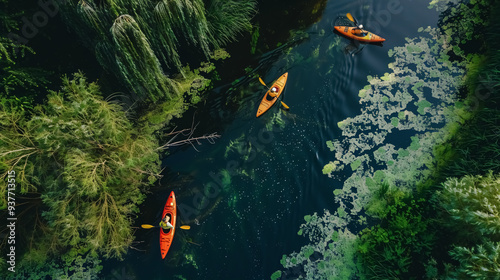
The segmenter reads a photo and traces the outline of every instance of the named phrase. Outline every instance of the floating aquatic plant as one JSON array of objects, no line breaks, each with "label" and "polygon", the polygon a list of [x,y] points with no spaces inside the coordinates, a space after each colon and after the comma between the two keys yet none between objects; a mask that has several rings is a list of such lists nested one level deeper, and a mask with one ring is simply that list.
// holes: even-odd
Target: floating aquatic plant
[{"label": "floating aquatic plant", "polygon": [[[354,261],[356,235],[349,231],[346,227],[351,220],[351,216],[345,213],[342,209],[338,209],[333,215],[328,210],[321,216],[316,213],[314,215],[305,217],[306,224],[302,224],[299,234],[308,237],[310,243],[302,248],[300,252],[291,254],[282,258],[281,263],[284,267],[284,271],[274,273],[296,279],[305,272],[305,279],[350,279],[356,275],[358,270]],[[304,271],[298,270],[296,266],[302,266]]]},{"label": "floating aquatic plant", "polygon": [[[449,92],[453,92],[458,83],[463,72],[456,62],[440,62],[438,57],[432,55],[433,47],[442,43],[435,29],[428,28],[424,31],[431,37],[423,37],[407,40],[405,47],[397,47],[389,54],[396,60],[388,66],[394,71],[379,78],[375,77],[369,77],[369,85],[360,91],[360,102],[363,106],[363,114],[345,120],[338,124],[345,138],[328,142],[330,149],[335,152],[336,161],[343,165],[354,165],[357,175],[365,175],[374,171],[370,169],[363,171],[365,166],[384,165],[389,170],[388,174],[401,174],[395,177],[389,176],[383,179],[387,181],[402,180],[401,176],[414,178],[411,182],[419,177],[413,177],[411,173],[420,167],[408,168],[419,162],[429,162],[422,149],[436,140],[430,132],[442,126],[448,121],[449,113],[445,114],[454,103],[455,99]],[[409,148],[398,148],[386,140],[394,138],[398,131],[414,131]],[[435,77],[429,80],[432,71]],[[362,195],[359,186],[355,188]],[[349,190],[354,186],[350,186],[345,189]]]},{"label": "floating aquatic plant", "polygon": [[450,3],[455,4],[461,1],[459,0],[432,0],[429,5],[428,8],[437,10],[439,12],[445,11],[449,7]]},{"label": "floating aquatic plant", "polygon": [[[404,193],[415,189],[416,182],[429,176],[426,166],[432,162],[433,147],[445,139],[446,132],[445,125],[455,120],[454,105],[456,99],[451,93],[455,92],[463,72],[462,64],[448,60],[443,54],[444,39],[435,28],[420,29],[422,36],[411,39],[407,38],[405,46],[395,48],[388,53],[395,60],[388,66],[392,70],[381,77],[368,77],[368,85],[359,91],[360,102],[363,106],[361,114],[344,120],[337,124],[342,131],[342,138],[325,143],[336,156],[323,170],[330,177],[347,165],[353,173],[345,180],[342,188],[334,190],[335,200],[340,206],[333,215],[326,210],[323,216],[316,214],[301,227],[300,234],[307,234],[312,242],[297,252],[283,257],[284,274],[298,267],[313,279],[327,279],[332,276],[337,279],[351,279],[358,271],[354,263],[354,254],[357,237],[346,228],[355,220],[365,222],[362,212],[377,193],[381,184],[397,185]],[[310,258],[311,247],[317,255],[312,262]],[[336,241],[332,241],[333,234]]]}]

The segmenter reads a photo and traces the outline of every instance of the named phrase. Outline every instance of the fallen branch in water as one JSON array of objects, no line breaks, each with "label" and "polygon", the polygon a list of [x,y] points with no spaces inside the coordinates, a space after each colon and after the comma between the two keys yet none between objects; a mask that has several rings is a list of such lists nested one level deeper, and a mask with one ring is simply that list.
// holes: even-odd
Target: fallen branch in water
[{"label": "fallen branch in water", "polygon": [[[210,134],[197,137],[192,137],[199,123],[194,124],[194,117],[193,122],[191,128],[187,129],[183,129],[175,132],[176,127],[169,133],[165,136],[173,136],[168,142],[157,149],[158,150],[162,150],[166,149],[170,147],[174,147],[189,144],[197,151],[200,151],[196,148],[195,143],[200,145],[202,144],[201,140],[206,140],[211,144],[215,144],[215,139],[222,137],[215,132]],[[186,137],[185,139],[173,142],[180,135]]]},{"label": "fallen branch in water", "polygon": [[187,242],[201,247],[201,245],[197,243],[187,240],[185,241]]},{"label": "fallen branch in water", "polygon": [[[146,250],[139,249],[133,246],[132,245],[132,244],[137,243],[137,244],[144,243],[144,241],[134,241],[130,246],[129,244],[129,248],[134,249],[132,250],[136,250],[140,252],[146,252]],[[139,228],[137,227],[132,227],[135,228]]]}]

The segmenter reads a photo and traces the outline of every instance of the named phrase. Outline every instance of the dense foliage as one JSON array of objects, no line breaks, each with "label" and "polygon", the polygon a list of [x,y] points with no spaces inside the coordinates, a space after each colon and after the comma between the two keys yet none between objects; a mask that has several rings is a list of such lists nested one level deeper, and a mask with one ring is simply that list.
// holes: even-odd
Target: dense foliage
[{"label": "dense foliage", "polygon": [[446,212],[443,221],[448,229],[453,232],[453,248],[450,252],[451,257],[460,264],[454,274],[458,278],[486,279],[498,277],[500,266],[498,259],[500,241],[499,237],[500,229],[500,202],[498,198],[500,187],[500,177],[491,173],[485,176],[478,175],[474,176],[467,175],[459,179],[450,177],[443,185],[443,189],[436,194],[440,205]]},{"label": "dense foliage", "polygon": [[[12,43],[7,34],[18,29],[11,1],[0,0],[0,175],[4,181],[10,169],[15,171],[20,193],[31,198],[27,212],[34,213],[22,232],[32,232],[22,237],[28,245],[15,277],[36,279],[53,278],[93,279],[101,272],[100,257],[122,257],[133,240],[132,224],[148,185],[157,181],[159,170],[158,139],[153,135],[173,118],[181,116],[190,104],[200,101],[198,93],[206,90],[211,81],[202,75],[214,70],[213,60],[229,57],[220,47],[235,39],[240,32],[251,29],[250,20],[255,12],[255,0],[96,1],[66,1],[61,6],[61,15],[99,62],[101,66],[127,89],[128,98],[145,102],[149,112],[136,112],[135,124],[121,105],[112,98],[105,99],[97,83],[89,83],[82,73],[63,78],[61,91],[47,91],[48,81],[43,70],[22,65],[23,58],[37,54],[31,47]],[[354,175],[346,181],[345,188],[334,192],[341,205],[333,214],[307,216],[298,234],[308,235],[315,244],[305,246],[302,251],[283,258],[281,262],[286,269],[294,269],[303,264],[307,277],[321,279],[325,277],[347,279],[357,276],[363,279],[497,279],[500,266],[499,212],[498,193],[500,189],[500,113],[498,89],[500,78],[499,36],[487,30],[497,30],[500,25],[494,16],[499,9],[498,0],[455,1],[435,0],[429,4],[442,12],[438,29],[421,28],[430,38],[408,39],[406,46],[388,52],[397,61],[389,67],[394,71],[379,78],[369,77],[369,84],[358,94],[370,112],[388,107],[385,111],[362,120],[373,120],[381,129],[375,134],[357,134],[359,119],[350,119],[337,124],[348,135],[361,137],[352,143],[353,150],[342,147],[342,143],[328,141],[327,146],[341,156],[324,167],[324,173],[329,175],[342,168],[351,167]],[[422,151],[422,146],[435,144],[427,134],[412,136],[410,147],[397,150],[385,141],[392,129],[424,131],[424,126],[438,123],[451,110],[459,120],[446,127],[445,141],[427,149],[434,150],[433,159]],[[465,62],[467,71],[460,102],[442,95],[452,88],[458,62]],[[378,223],[355,234],[346,229],[359,212],[358,223],[364,227],[367,218]],[[444,101],[433,109],[423,88],[430,89]],[[390,172],[367,170],[370,162],[386,166]],[[416,71],[403,70],[398,63],[405,60],[415,64]],[[289,276],[289,271],[276,271],[272,279]],[[200,60],[209,60],[193,71],[187,64],[198,64]],[[357,150],[371,152],[370,156],[354,156]],[[6,209],[6,195],[0,197],[0,208]],[[405,110],[407,105],[415,105],[416,113]],[[253,46],[258,39],[258,26],[254,31]],[[387,117],[381,122],[374,117],[383,114]],[[389,176],[389,172],[401,174],[397,179]],[[5,195],[7,185],[1,184],[0,189]],[[312,58],[319,56],[319,49],[313,51]],[[428,76],[435,80],[423,85]],[[369,143],[381,144],[375,150]],[[391,91],[397,84],[400,92]],[[413,104],[412,94],[418,98]],[[387,96],[377,95],[378,90]]]},{"label": "dense foliage", "polygon": [[[92,1],[68,1],[62,7],[64,19],[76,32],[86,46],[94,52],[102,67],[122,81],[134,98],[154,100],[169,100],[179,93],[175,82],[165,74],[174,75],[178,72],[184,74],[183,65],[203,58],[209,59],[213,51],[234,40],[240,32],[251,29],[250,19],[255,13],[255,2],[250,0],[233,0],[229,1],[213,0],[204,0],[144,1],[112,1],[104,3]],[[180,52],[181,48],[188,51]]]},{"label": "dense foliage", "polygon": [[[51,92],[47,86],[61,82],[46,79],[48,71],[37,63],[36,49],[16,34],[24,34],[19,25],[20,17],[40,7],[0,0],[0,175],[4,182],[10,172],[15,171],[17,202],[16,213],[24,217],[17,227],[17,264],[14,279],[97,279],[102,268],[100,264],[102,258],[122,258],[134,239],[133,222],[149,187],[159,178],[160,166],[159,132],[175,117],[180,117],[189,106],[200,101],[200,94],[210,88],[214,62],[230,56],[220,47],[234,40],[239,33],[251,29],[250,19],[255,13],[255,1],[184,0],[174,1],[54,1],[43,9],[52,17],[62,18],[77,35],[106,72],[100,82],[88,82],[83,72],[67,78],[62,71],[55,74],[63,77],[61,90]],[[1,184],[0,210],[7,209],[7,184]],[[108,92],[127,90],[124,94],[108,96],[100,90],[102,84]],[[65,26],[53,27],[49,31],[59,34]],[[188,63],[201,66],[189,68]],[[126,107],[119,100],[129,102]],[[142,102],[140,106],[135,106],[137,100]]]},{"label": "dense foliage", "polygon": [[[16,173],[21,192],[36,191],[42,194],[41,198],[47,209],[42,216],[48,223],[47,233],[50,237],[50,247],[46,244],[40,245],[55,249],[70,245],[87,247],[108,256],[121,256],[132,241],[131,218],[144,198],[141,188],[145,179],[151,183],[156,180],[158,172],[158,155],[155,150],[157,142],[153,137],[143,135],[128,121],[125,113],[119,105],[102,99],[98,86],[94,83],[89,84],[81,74],[77,74],[73,79],[64,78],[61,92],[53,92],[49,94],[47,104],[36,107],[32,115],[28,117],[21,112],[9,110],[3,106],[0,112],[2,128],[0,152],[2,163],[2,180],[6,177],[9,170],[13,169]],[[4,206],[6,197],[2,197]],[[4,184],[1,192],[5,192]]]},{"label": "dense foliage", "polygon": [[360,236],[360,242],[358,249],[361,256],[360,260],[367,268],[364,272],[367,279],[411,279],[413,275],[421,273],[426,270],[422,264],[426,264],[430,256],[429,252],[435,238],[432,234],[428,234],[429,225],[431,221],[423,218],[421,214],[426,200],[421,199],[417,200],[411,195],[403,193],[400,191],[390,190],[388,185],[382,185],[377,199],[387,201],[385,207],[377,209],[376,213],[370,213],[377,216],[380,220],[380,224],[364,230]]},{"label": "dense foliage", "polygon": [[[467,71],[464,87],[469,93],[464,101],[469,112],[461,114],[463,126],[450,125],[447,141],[435,147],[435,158],[431,176],[427,181],[420,184],[419,191],[409,195],[419,197],[419,201],[411,200],[407,208],[414,219],[403,219],[411,221],[410,226],[417,234],[410,232],[402,236],[395,232],[393,225],[401,222],[401,215],[392,216],[382,215],[381,223],[375,227],[378,231],[369,230],[361,234],[360,253],[368,257],[362,258],[366,268],[363,273],[369,279],[409,279],[413,277],[438,279],[449,277],[456,279],[494,279],[498,277],[498,232],[495,219],[497,215],[497,196],[500,189],[496,176],[489,172],[499,173],[499,158],[497,150],[499,124],[497,120],[500,115],[496,107],[497,93],[498,69],[500,62],[496,59],[496,47],[491,39],[487,41],[482,40],[486,26],[499,24],[485,7],[492,4],[488,1],[476,1],[469,4],[459,3],[446,10],[441,20],[441,27],[445,36],[449,37],[448,57],[467,60]],[[385,254],[387,247],[399,247],[397,260],[404,260],[406,256],[411,258],[396,269],[385,270],[379,269],[380,265],[394,258],[396,254]],[[388,234],[395,240],[385,244],[379,240]],[[381,248],[372,247],[371,251],[363,250],[374,241]],[[388,202],[389,210],[399,204]],[[489,63],[485,64],[485,56],[490,56]],[[421,239],[412,240],[415,235]]]}]

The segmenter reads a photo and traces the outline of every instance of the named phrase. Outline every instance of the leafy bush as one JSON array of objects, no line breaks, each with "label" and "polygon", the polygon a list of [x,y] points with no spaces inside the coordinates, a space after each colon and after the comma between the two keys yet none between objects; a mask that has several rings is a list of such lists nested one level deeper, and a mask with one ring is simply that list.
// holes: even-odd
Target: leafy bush
[{"label": "leafy bush", "polygon": [[[121,257],[133,240],[132,217],[138,210],[138,205],[145,199],[143,192],[146,184],[157,181],[159,169],[159,156],[156,150],[157,140],[151,135],[144,135],[134,128],[119,104],[103,100],[95,83],[88,83],[82,74],[76,74],[73,79],[64,78],[62,91],[49,93],[47,104],[36,107],[32,116],[27,116],[21,112],[7,110],[0,106],[0,160],[2,168],[2,179],[6,178],[8,170],[14,170],[21,193],[37,191],[43,204],[43,231],[38,236],[35,248],[53,252],[64,252],[68,246],[80,246],[109,257]],[[5,184],[0,185],[3,195],[1,199],[4,208],[6,199]]]},{"label": "leafy bush", "polygon": [[410,194],[405,194],[400,191],[391,191],[388,186],[381,185],[379,197],[374,200],[381,199],[385,201],[384,206],[377,209],[375,214],[380,218],[380,223],[370,228],[364,229],[360,234],[360,242],[358,246],[358,250],[360,254],[360,267],[364,267],[363,274],[367,279],[410,279],[425,272],[422,263],[429,258],[432,246],[435,238],[433,232],[428,230],[430,221],[422,216],[423,208],[426,202],[423,198],[417,199]]}]

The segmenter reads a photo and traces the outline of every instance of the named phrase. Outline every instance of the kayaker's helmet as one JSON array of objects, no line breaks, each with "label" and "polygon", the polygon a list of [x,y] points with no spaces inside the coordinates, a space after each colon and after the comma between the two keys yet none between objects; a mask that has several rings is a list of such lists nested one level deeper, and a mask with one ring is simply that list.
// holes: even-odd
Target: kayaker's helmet
[{"label": "kayaker's helmet", "polygon": [[272,92],[274,93],[278,91],[277,87],[272,87],[271,89],[271,93]]},{"label": "kayaker's helmet", "polygon": [[361,24],[357,27],[359,27],[359,29],[363,29],[363,25]]}]

